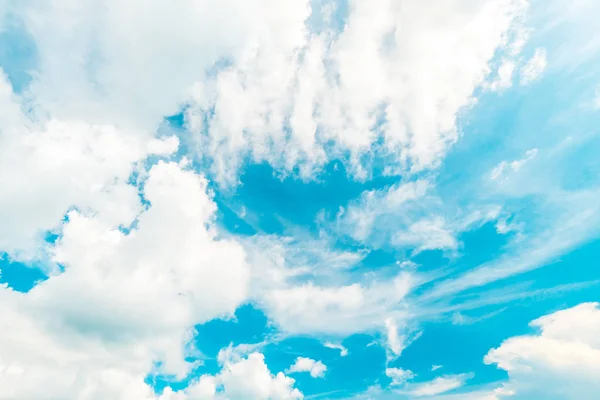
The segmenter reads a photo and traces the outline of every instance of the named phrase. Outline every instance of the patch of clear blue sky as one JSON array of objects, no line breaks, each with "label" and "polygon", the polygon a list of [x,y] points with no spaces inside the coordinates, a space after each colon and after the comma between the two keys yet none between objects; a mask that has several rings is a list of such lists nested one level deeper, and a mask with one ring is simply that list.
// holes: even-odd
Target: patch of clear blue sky
[{"label": "patch of clear blue sky", "polygon": [[47,277],[40,269],[21,263],[12,261],[6,254],[0,254],[0,284],[5,284],[12,288],[13,290],[21,292],[27,292],[33,288],[38,282],[44,281]]},{"label": "patch of clear blue sky", "polygon": [[337,1],[329,0],[311,0],[311,7],[313,11],[307,20],[307,24],[310,28],[312,32],[319,33],[327,30],[331,30],[336,33],[342,31],[347,20],[349,8],[349,0],[343,0]]},{"label": "patch of clear blue sky", "polygon": [[5,25],[4,29],[0,30],[0,66],[10,81],[15,93],[21,93],[32,80],[32,74],[37,64],[37,52],[35,43],[22,25],[23,23],[10,14],[8,14],[3,22]]}]

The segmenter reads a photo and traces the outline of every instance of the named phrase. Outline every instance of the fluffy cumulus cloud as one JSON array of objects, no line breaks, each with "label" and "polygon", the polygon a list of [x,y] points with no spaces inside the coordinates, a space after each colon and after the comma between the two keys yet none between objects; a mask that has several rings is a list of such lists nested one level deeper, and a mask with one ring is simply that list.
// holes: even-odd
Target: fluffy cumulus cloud
[{"label": "fluffy cumulus cloud", "polygon": [[485,358],[486,363],[493,364],[508,372],[509,381],[504,384],[503,392],[510,394],[510,399],[528,399],[533,398],[556,399],[594,399],[600,389],[600,310],[597,303],[584,303],[575,307],[555,312],[533,321],[530,325],[540,331],[536,334],[512,337],[503,342],[499,347],[490,351]]},{"label": "fluffy cumulus cloud", "polygon": [[287,371],[288,373],[303,372],[307,372],[314,378],[320,378],[324,377],[327,370],[327,366],[321,361],[317,361],[310,358],[302,357],[298,357],[295,361],[295,363],[289,367]]},{"label": "fluffy cumulus cloud", "polygon": [[193,324],[232,313],[245,297],[249,274],[242,247],[237,242],[216,239],[211,219],[216,207],[206,192],[206,180],[174,163],[159,163],[149,171],[143,193],[151,205],[139,215],[136,227],[126,235],[99,215],[87,215],[77,211],[69,212],[62,228],[62,235],[52,252],[53,261],[63,265],[63,272],[38,285],[25,295],[2,287],[3,307],[3,335],[0,356],[3,366],[2,395],[11,398],[22,395],[34,398],[79,398],[90,395],[100,398],[134,398],[118,391],[130,386],[135,390],[149,390],[143,382],[144,375],[149,372],[154,361],[160,360],[166,373],[184,375],[192,365],[184,362],[184,356],[194,349],[187,348]]},{"label": "fluffy cumulus cloud", "polygon": [[264,361],[264,354],[253,352],[245,357],[225,360],[220,372],[215,375],[203,375],[182,392],[173,393],[169,388],[163,396],[170,396],[163,400],[202,400],[207,399],[233,400],[237,399],[286,400],[297,400],[303,398],[302,392],[293,387],[295,381],[281,372],[274,375],[268,369]]},{"label": "fluffy cumulus cloud", "polygon": [[176,150],[178,141],[175,137],[162,140],[145,138],[132,132],[125,132],[111,125],[92,125],[78,121],[51,120],[42,124],[31,123],[30,127],[16,126],[3,128],[0,138],[0,169],[5,172],[0,177],[0,184],[7,189],[0,196],[0,211],[3,223],[0,229],[0,247],[18,258],[28,259],[36,256],[44,233],[55,229],[69,207],[87,211],[91,210],[111,226],[129,225],[141,210],[141,206],[136,187],[127,184],[134,163],[152,154],[169,154]]},{"label": "fluffy cumulus cloud", "polygon": [[504,60],[498,68],[497,73],[497,77],[492,81],[486,85],[490,90],[495,91],[499,91],[507,88],[512,86],[513,75],[515,70],[515,65],[514,61],[510,60]]}]

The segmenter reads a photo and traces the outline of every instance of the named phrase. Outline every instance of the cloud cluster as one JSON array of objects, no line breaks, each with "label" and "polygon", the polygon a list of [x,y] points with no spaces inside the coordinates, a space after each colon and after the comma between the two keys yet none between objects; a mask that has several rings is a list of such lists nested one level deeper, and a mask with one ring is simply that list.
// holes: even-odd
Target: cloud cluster
[{"label": "cloud cluster", "polygon": [[339,336],[344,336],[358,332],[367,332],[381,329],[384,325],[384,320],[388,317],[396,315],[400,317],[406,315],[404,299],[415,284],[412,274],[407,273],[401,273],[388,282],[377,282],[337,286],[322,286],[311,283],[303,284],[292,284],[266,292],[260,302],[277,326],[285,332],[305,334],[319,334]]},{"label": "cloud cluster", "polygon": [[190,384],[184,391],[173,393],[169,388],[162,396],[167,398],[158,400],[231,400],[249,398],[260,400],[297,400],[303,398],[302,392],[293,387],[295,381],[281,372],[274,375],[268,369],[264,361],[264,354],[254,352],[243,358],[226,359],[220,372],[215,375],[203,375],[198,379]]},{"label": "cloud cluster", "polygon": [[486,363],[496,365],[509,373],[509,380],[504,386],[505,391],[511,393],[510,399],[528,399],[532,398],[557,399],[592,399],[596,397],[600,387],[600,310],[597,303],[583,303],[575,307],[555,312],[533,321],[530,325],[538,329],[540,333],[509,338],[497,348],[490,351],[485,358]]},{"label": "cloud cluster", "polygon": [[195,81],[201,79],[205,70],[220,59],[244,51],[248,44],[247,40],[261,30],[266,18],[274,19],[282,16],[282,8],[277,8],[277,3],[269,0],[225,0],[216,4],[210,1],[180,0],[167,4],[137,0],[124,3],[117,0],[95,1],[53,0],[41,4],[34,1],[13,2],[9,1],[0,4],[7,17],[17,21],[23,26],[22,39],[33,42],[37,62],[32,71],[26,71],[32,78],[28,90],[34,97],[35,103],[43,107],[46,112],[58,119],[82,119],[90,123],[113,123],[122,126],[153,130],[163,117],[177,113],[189,96],[189,90]]},{"label": "cloud cluster", "polygon": [[[490,70],[489,63],[496,51],[507,43],[512,30],[524,11],[527,2],[516,0],[490,0],[483,2],[446,1],[433,10],[422,2],[379,0],[366,4],[351,0],[342,30],[331,18],[331,8],[311,9],[308,1],[296,0],[285,6],[289,11],[270,20],[271,12],[280,10],[270,3],[263,29],[249,36],[247,47],[195,86],[193,99],[186,113],[189,128],[195,132],[199,151],[212,162],[212,169],[217,181],[235,184],[238,170],[247,156],[258,162],[266,161],[284,171],[296,171],[308,178],[331,158],[343,158],[356,178],[369,176],[373,149],[385,158],[389,171],[417,171],[438,165],[449,145],[457,139],[456,119],[459,112],[474,101],[473,92],[486,78]],[[323,22],[324,28],[316,31],[310,22],[317,17]]]},{"label": "cloud cluster", "polygon": [[476,204],[476,208],[463,208],[441,197],[437,192],[434,182],[423,179],[404,183],[400,182],[382,189],[365,191],[357,198],[349,202],[345,207],[341,207],[333,222],[324,224],[323,228],[331,231],[340,236],[346,236],[363,245],[368,245],[374,248],[405,250],[411,251],[413,255],[426,250],[440,250],[455,252],[460,246],[458,234],[480,226],[484,223],[498,218],[501,208],[491,202]]},{"label": "cloud cluster", "polygon": [[149,170],[143,193],[150,205],[137,219],[137,226],[126,235],[101,214],[89,215],[71,210],[62,226],[62,236],[53,249],[53,261],[63,266],[65,271],[39,284],[27,293],[19,293],[5,287],[1,288],[3,333],[0,347],[2,394],[7,398],[18,396],[37,398],[79,398],[92,394],[98,398],[144,398],[139,395],[128,395],[128,389],[152,394],[143,380],[155,361],[161,361],[163,372],[184,376],[192,366],[183,359],[194,351],[187,347],[194,324],[233,313],[246,296],[249,274],[243,247],[234,241],[216,239],[211,219],[216,207],[206,192],[206,180],[174,163],[161,162]]}]

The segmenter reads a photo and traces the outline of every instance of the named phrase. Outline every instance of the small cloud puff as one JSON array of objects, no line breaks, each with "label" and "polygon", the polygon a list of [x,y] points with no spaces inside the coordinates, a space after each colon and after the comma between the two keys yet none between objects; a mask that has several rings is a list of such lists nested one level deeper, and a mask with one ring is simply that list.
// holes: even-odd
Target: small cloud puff
[{"label": "small cloud puff", "polygon": [[520,85],[525,86],[540,78],[545,69],[547,65],[547,59],[546,50],[543,48],[537,48],[534,53],[532,57],[522,68],[520,72]]},{"label": "small cloud puff", "polygon": [[295,363],[288,368],[286,372],[291,373],[307,372],[314,378],[323,378],[327,369],[326,365],[319,361],[314,360],[310,358],[302,357],[298,357],[295,361]]},{"label": "small cloud puff", "polygon": [[517,172],[527,163],[535,158],[538,152],[538,148],[534,148],[526,151],[524,158],[518,160],[510,161],[502,161],[494,168],[490,174],[490,180],[496,180],[502,178],[506,179],[508,174],[512,172]]},{"label": "small cloud puff", "polygon": [[391,386],[398,386],[403,384],[409,380],[414,379],[415,375],[412,371],[399,368],[386,368],[385,373],[386,376],[392,379]]},{"label": "small cloud puff", "polygon": [[336,349],[340,350],[340,356],[344,357],[348,355],[349,353],[347,348],[340,344],[330,343],[332,342],[326,342],[324,345],[325,347],[333,349]]},{"label": "small cloud puff", "polygon": [[410,395],[417,397],[429,396],[433,396],[448,392],[455,389],[462,387],[467,381],[473,377],[473,374],[457,374],[453,375],[445,375],[426,382],[419,383],[411,386],[409,390]]}]

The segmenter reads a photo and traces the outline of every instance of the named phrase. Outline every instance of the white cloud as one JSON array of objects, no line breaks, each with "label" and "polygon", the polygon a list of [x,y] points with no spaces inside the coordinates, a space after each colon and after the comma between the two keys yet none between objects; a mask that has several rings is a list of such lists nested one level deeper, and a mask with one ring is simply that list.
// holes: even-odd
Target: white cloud
[{"label": "white cloud", "polygon": [[459,393],[455,393],[436,395],[427,397],[428,399],[435,400],[490,400],[513,399],[510,396],[514,395],[514,392],[502,387],[490,388],[488,384],[484,388],[472,391],[460,391]]},{"label": "white cloud", "polygon": [[[301,254],[296,254],[297,243],[284,240],[275,240],[258,235],[259,241],[246,246],[249,263],[252,267],[251,297],[266,313],[277,328],[286,333],[293,334],[323,335],[331,340],[342,338],[352,333],[386,331],[385,319],[392,318],[396,321],[402,322],[406,319],[408,305],[405,299],[412,289],[420,284],[419,278],[411,271],[397,271],[395,276],[382,279],[376,274],[362,275],[357,279],[352,271],[342,270],[327,262],[331,259],[330,254],[315,254],[316,258],[305,256],[315,250],[300,245]],[[406,336],[406,344],[414,340],[412,327],[402,324],[400,333]],[[341,357],[347,355],[349,351],[341,345],[326,343],[325,346],[339,349]]]},{"label": "white cloud", "polygon": [[432,372],[437,370],[443,367],[442,365],[432,365],[431,370]]},{"label": "white cloud", "polygon": [[349,353],[347,348],[340,344],[330,343],[332,342],[326,342],[324,345],[325,347],[333,349],[336,349],[340,351],[340,356],[344,357],[348,355]]},{"label": "white cloud", "polygon": [[285,400],[301,399],[304,397],[299,390],[293,387],[294,380],[280,372],[275,375],[271,374],[265,362],[263,354],[254,352],[242,359],[226,360],[220,372],[216,376],[203,375],[185,390],[188,400],[213,399],[239,399],[243,398]]},{"label": "white cloud", "polygon": [[496,231],[500,234],[506,234],[512,232],[516,232],[519,236],[524,228],[523,223],[513,221],[509,216],[505,215],[497,219],[496,225]]},{"label": "white cloud", "polygon": [[462,387],[468,379],[472,378],[472,374],[459,374],[455,375],[445,375],[434,379],[430,381],[411,385],[407,389],[409,394],[416,397],[433,396],[441,394]]},{"label": "white cloud", "polygon": [[388,318],[385,322],[387,343],[387,347],[394,357],[399,357],[406,346],[406,339],[399,331],[396,321],[392,318]]},{"label": "white cloud", "polygon": [[235,357],[231,359],[225,359],[221,361],[221,370],[215,375],[203,375],[195,380],[185,389],[174,393],[168,386],[158,400],[232,400],[250,398],[264,400],[297,400],[303,398],[302,392],[293,387],[295,380],[282,373],[272,374],[265,363],[263,354],[256,352],[252,352],[243,357]]},{"label": "white cloud", "polygon": [[[42,233],[56,227],[67,210],[72,207],[96,213],[112,226],[129,225],[141,210],[137,189],[127,183],[134,162],[142,159],[149,154],[144,147],[144,142],[110,126],[92,126],[82,123],[52,121],[40,130],[14,132],[1,138],[0,184],[11,189],[0,194],[0,206],[4,223],[0,229],[0,248],[20,258],[29,258],[36,255]],[[39,202],[43,202],[45,207],[39,207]]]},{"label": "white cloud", "polygon": [[507,59],[502,62],[498,68],[497,75],[496,79],[492,81],[489,85],[489,89],[493,91],[499,91],[508,88],[512,86],[512,81],[515,68],[515,62]]},{"label": "white cloud", "polygon": [[[284,332],[293,334],[324,335],[330,340],[340,339],[355,332],[372,332],[384,330],[384,320],[393,315],[403,320],[407,306],[404,299],[419,281],[411,271],[398,271],[396,276],[382,280],[376,275],[354,279],[352,271],[339,268],[337,252],[324,251],[323,243],[310,239],[306,241],[257,235],[250,240],[243,242],[251,270],[250,298],[265,311],[275,326]],[[347,349],[341,346],[330,348],[339,348],[342,356],[347,354]]]},{"label": "white cloud", "polygon": [[555,312],[533,321],[530,325],[541,330],[538,334],[518,336],[507,339],[498,348],[490,350],[485,359],[486,364],[494,364],[508,372],[509,380],[504,385],[504,390],[513,394],[510,399],[528,399],[533,398],[556,399],[595,399],[600,388],[600,310],[597,303],[584,303],[575,307]]},{"label": "white cloud", "polygon": [[374,229],[379,227],[381,219],[388,218],[391,214],[395,214],[400,210],[405,210],[416,202],[421,202],[432,185],[426,181],[420,180],[415,182],[410,182],[403,184],[397,184],[381,190],[372,190],[363,192],[358,199],[351,202],[345,209],[341,209],[337,216],[336,226],[335,229],[341,233],[345,233],[357,240],[364,241],[368,239],[373,233]]},{"label": "white cloud", "polygon": [[[107,0],[100,3],[94,1],[52,0],[43,4],[32,2],[17,2],[12,5],[14,18],[21,20],[35,42],[37,62],[31,89],[38,103],[57,119],[84,119],[90,123],[115,123],[121,126],[153,129],[163,116],[174,114],[188,98],[191,85],[204,75],[205,69],[222,57],[228,57],[248,49],[266,21],[274,29],[274,18],[280,18],[283,28],[286,11],[270,0],[226,0],[215,4],[210,1],[180,0],[167,5],[136,0],[126,2]],[[285,31],[279,29],[278,33],[285,37]],[[269,22],[263,19],[270,16]],[[290,5],[290,14],[294,12]]]},{"label": "white cloud", "polygon": [[312,283],[273,289],[263,294],[260,301],[264,308],[279,328],[286,332],[295,333],[326,334],[331,335],[344,336],[351,333],[371,331],[384,328],[384,320],[394,314],[403,315],[405,306],[403,299],[416,283],[411,274],[403,272],[388,282],[377,282],[336,286],[318,286]]},{"label": "white cloud", "polygon": [[386,368],[385,372],[386,376],[392,379],[391,386],[398,386],[403,384],[414,377],[415,375],[411,370],[405,370],[401,368]]},{"label": "white cloud", "polygon": [[0,184],[7,189],[0,192],[0,218],[4,221],[0,228],[0,249],[17,258],[28,259],[40,256],[43,233],[57,227],[68,209],[75,207],[85,212],[92,212],[111,226],[129,225],[141,210],[137,189],[127,183],[135,163],[152,154],[166,156],[174,152],[178,146],[177,138],[154,139],[149,135],[139,131],[119,129],[111,125],[93,125],[77,120],[58,120],[38,121],[21,113],[20,99],[15,98],[6,80],[0,79],[0,103],[5,103],[0,129]]},{"label": "white cloud", "polygon": [[[489,71],[488,63],[497,49],[506,43],[506,37],[523,11],[525,2],[518,0],[491,0],[466,4],[450,0],[434,12],[421,2],[378,0],[366,6],[360,2],[350,2],[346,25],[340,34],[331,29],[319,34],[310,32],[304,21],[311,12],[307,2],[296,1],[288,5],[289,12],[280,15],[281,7],[269,2],[265,19],[260,19],[265,29],[248,37],[247,47],[231,60],[231,64],[198,84],[195,89],[193,107],[188,110],[189,127],[198,134],[199,152],[214,159],[213,171],[220,182],[235,183],[238,168],[246,157],[269,162],[277,167],[288,171],[298,165],[305,178],[336,153],[350,152],[349,166],[356,176],[363,177],[370,173],[359,160],[379,137],[384,138],[384,149],[402,169],[417,171],[437,165],[447,149],[457,138],[455,123],[458,111],[472,103],[472,93],[484,80]],[[337,150],[326,155],[325,147],[332,142]]]},{"label": "white cloud", "polygon": [[[291,274],[304,274],[308,273],[319,274],[333,274],[341,272],[355,266],[369,253],[361,250],[351,250],[333,249],[331,243],[333,239],[327,236],[325,232],[320,232],[319,239],[314,239],[301,230],[295,232],[292,228],[292,233],[286,236],[268,235],[258,234],[244,242],[251,257],[256,257],[253,263],[262,264],[265,270],[267,264],[274,264],[273,268],[284,267]],[[261,283],[265,284],[263,275]]]},{"label": "white cloud", "polygon": [[464,314],[460,312],[456,312],[452,314],[452,325],[470,325],[493,317],[505,311],[507,308],[501,308],[501,309],[493,311],[477,316],[469,316]]},{"label": "white cloud", "polygon": [[267,306],[270,314],[284,330],[303,332],[318,330],[334,332],[348,332],[348,329],[356,329],[353,325],[353,317],[364,309],[366,300],[363,288],[358,284],[347,286],[326,288],[310,284],[286,289],[277,289],[266,295]]},{"label": "white cloud", "polygon": [[357,198],[351,201],[345,208],[341,208],[333,222],[323,224],[325,228],[338,235],[348,236],[363,245],[368,245],[376,249],[381,248],[410,250],[415,254],[427,250],[439,250],[456,251],[459,247],[458,235],[497,218],[502,208],[492,205],[481,205],[477,208],[464,208],[445,201],[436,192],[435,183],[424,180],[395,184],[383,189],[365,191]]},{"label": "white cloud", "polygon": [[[511,87],[513,83],[513,79],[517,65],[515,59],[519,56],[527,42],[532,29],[526,27],[523,23],[526,16],[524,12],[516,17],[516,20],[519,21],[509,34],[510,39],[506,46],[507,50],[503,55],[495,72],[494,78],[490,81],[484,83],[483,87],[491,91],[501,91]],[[523,6],[528,9],[528,4]]]},{"label": "white cloud", "polygon": [[546,50],[543,48],[537,48],[534,53],[530,60],[521,68],[520,73],[520,81],[521,85],[527,85],[540,78],[545,69],[547,65],[547,59]]},{"label": "white cloud", "polygon": [[0,131],[5,131],[8,127],[17,126],[23,122],[23,117],[20,108],[19,99],[14,95],[12,87],[1,67],[0,69]]},{"label": "white cloud", "polygon": [[142,381],[156,360],[162,361],[164,373],[184,374],[193,366],[183,360],[193,324],[229,314],[245,299],[249,275],[242,247],[234,241],[218,240],[211,221],[216,206],[206,192],[206,181],[195,173],[183,170],[176,163],[160,163],[149,170],[143,193],[152,206],[138,217],[138,226],[126,236],[104,219],[103,214],[86,215],[76,211],[70,212],[54,252],[54,260],[63,264],[66,271],[39,284],[26,294],[17,293],[5,288],[0,289],[3,300],[0,348],[1,372],[8,378],[0,380],[0,392],[4,398],[80,398],[85,395],[105,398],[151,398],[153,391]]},{"label": "white cloud", "polygon": [[[527,43],[531,33],[532,29],[522,25],[516,27],[513,31],[513,37],[512,41],[509,46],[509,53],[511,56],[515,56],[519,55]],[[521,14],[521,18],[525,17],[525,14]]]},{"label": "white cloud", "polygon": [[264,346],[265,342],[258,343],[250,344],[245,343],[239,344],[234,346],[231,342],[228,347],[223,348],[219,350],[217,357],[217,361],[222,365],[227,363],[236,362],[241,360],[251,354],[258,352]]},{"label": "white cloud", "polygon": [[327,370],[327,366],[320,361],[317,361],[310,358],[303,357],[299,357],[295,359],[295,363],[288,368],[286,372],[288,373],[307,372],[314,378],[323,378]]},{"label": "white cloud", "polygon": [[395,234],[391,240],[392,244],[398,246],[410,246],[415,247],[416,253],[426,250],[440,249],[443,250],[455,250],[458,246],[458,242],[453,232],[445,225],[445,221],[440,217],[436,217],[428,220],[426,219],[420,220],[409,226],[407,231],[401,231]]},{"label": "white cloud", "polygon": [[534,148],[527,151],[522,159],[515,160],[510,162],[506,161],[502,161],[494,168],[490,174],[490,179],[495,180],[503,179],[507,179],[510,174],[518,172],[525,164],[529,162],[535,158],[538,152],[538,148]]}]

